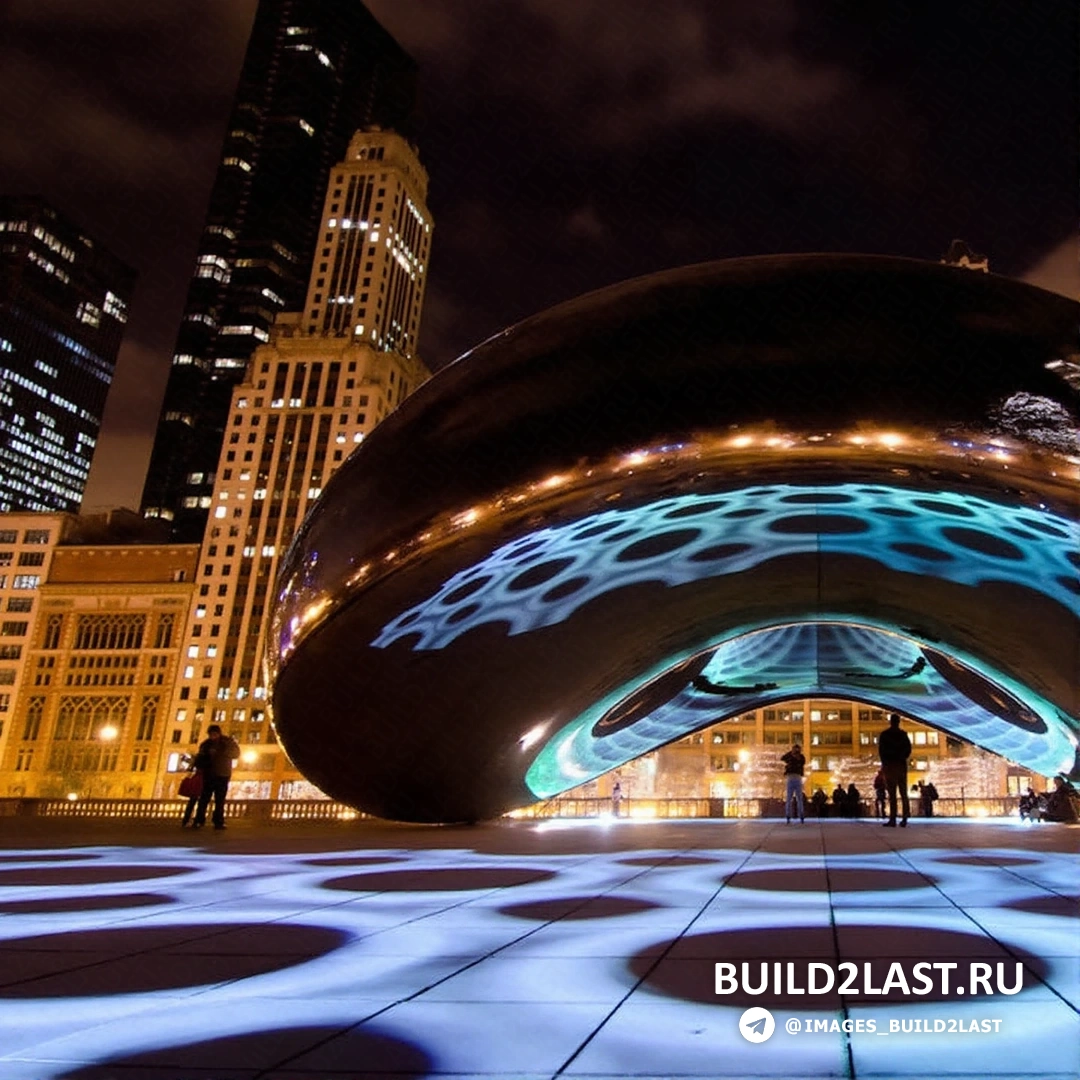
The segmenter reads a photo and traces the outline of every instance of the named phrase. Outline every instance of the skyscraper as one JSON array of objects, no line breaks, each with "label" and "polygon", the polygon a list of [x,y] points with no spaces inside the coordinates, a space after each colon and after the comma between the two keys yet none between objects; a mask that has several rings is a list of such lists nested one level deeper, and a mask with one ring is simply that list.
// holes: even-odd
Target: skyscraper
[{"label": "skyscraper", "polygon": [[0,199],[0,510],[77,511],[82,497],[121,340],[136,273],[39,198],[4,197]]},{"label": "skyscraper", "polygon": [[[253,797],[304,792],[307,787],[277,747],[267,716],[263,665],[271,594],[279,563],[310,506],[331,476],[369,431],[429,376],[414,350],[427,276],[432,224],[426,204],[427,174],[406,138],[375,127],[355,134],[343,161],[331,169],[305,310],[281,314],[275,322],[269,343],[255,350],[242,382],[233,389],[224,442],[213,465],[211,506],[196,579],[197,593],[183,639],[184,659],[171,709],[168,748],[179,751],[199,742],[211,721],[233,734],[244,750],[233,791]],[[178,776],[164,782],[161,794],[174,794]]]},{"label": "skyscraper", "polygon": [[217,459],[234,387],[241,379],[254,348],[268,341],[276,313],[302,308],[314,254],[321,207],[331,166],[342,159],[354,131],[374,125],[408,134],[413,120],[416,65],[357,0],[260,0],[238,87],[175,350],[143,498],[144,515],[171,519],[176,539],[201,540],[209,508]]}]

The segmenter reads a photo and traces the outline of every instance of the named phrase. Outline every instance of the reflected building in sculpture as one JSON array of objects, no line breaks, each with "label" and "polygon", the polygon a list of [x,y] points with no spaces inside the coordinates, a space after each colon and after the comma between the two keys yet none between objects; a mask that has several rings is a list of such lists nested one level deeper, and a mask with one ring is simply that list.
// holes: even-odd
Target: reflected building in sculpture
[{"label": "reflected building in sculpture", "polygon": [[274,584],[281,562],[303,518],[346,457],[430,375],[415,351],[428,267],[432,224],[426,205],[427,175],[411,145],[398,134],[374,128],[354,134],[345,159],[332,169],[324,203],[316,258],[303,311],[278,315],[269,343],[255,350],[242,381],[233,390],[224,440],[215,469],[211,505],[199,562],[195,602],[184,630],[184,658],[170,712],[169,746],[173,751],[158,793],[172,795],[178,783],[179,752],[197,745],[212,722],[232,733],[244,750],[231,790],[234,796],[273,797],[312,793],[281,752],[268,717],[263,659]]},{"label": "reflected building in sculpture", "polygon": [[492,338],[443,371],[382,425],[329,484],[284,563],[269,655],[275,724],[293,762],[328,794],[383,816],[427,821],[476,819],[560,793],[726,718],[805,698],[842,699],[908,715],[1045,775],[1076,771],[1080,712],[1080,398],[1060,373],[1060,359],[1075,351],[1076,303],[1019,283],[936,264],[868,256],[791,256],[708,264],[635,280],[552,309]]}]

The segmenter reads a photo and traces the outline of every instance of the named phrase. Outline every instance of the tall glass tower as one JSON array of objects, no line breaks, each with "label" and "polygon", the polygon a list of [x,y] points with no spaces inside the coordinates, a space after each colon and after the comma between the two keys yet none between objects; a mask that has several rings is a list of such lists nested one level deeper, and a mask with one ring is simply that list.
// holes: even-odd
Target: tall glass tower
[{"label": "tall glass tower", "polygon": [[0,196],[0,513],[13,510],[77,512],[82,498],[134,286],[135,272],[71,222],[38,198]]},{"label": "tall glass tower", "polygon": [[411,135],[417,75],[414,63],[358,0],[260,0],[239,82],[174,354],[143,498],[144,515],[172,520],[175,539],[200,540],[205,526],[233,388],[241,379],[253,350],[269,340],[271,324],[279,311],[303,308],[312,265],[330,168],[343,159],[354,131],[375,126]]}]

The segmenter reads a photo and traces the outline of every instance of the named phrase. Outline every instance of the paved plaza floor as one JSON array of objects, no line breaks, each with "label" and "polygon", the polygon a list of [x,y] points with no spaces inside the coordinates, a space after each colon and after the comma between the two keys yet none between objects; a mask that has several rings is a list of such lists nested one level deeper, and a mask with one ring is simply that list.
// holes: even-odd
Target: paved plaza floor
[{"label": "paved plaza floor", "polygon": [[[0,1080],[310,1080],[347,1077],[633,1078],[658,1077],[1080,1077],[1079,828],[1003,821],[916,821],[906,830],[882,828],[874,821],[724,821],[506,822],[467,828],[428,828],[357,822],[334,825],[233,825],[223,833],[182,831],[175,823],[0,818]],[[716,963],[731,976],[717,995]],[[753,1023],[763,1007],[776,1027]]]}]

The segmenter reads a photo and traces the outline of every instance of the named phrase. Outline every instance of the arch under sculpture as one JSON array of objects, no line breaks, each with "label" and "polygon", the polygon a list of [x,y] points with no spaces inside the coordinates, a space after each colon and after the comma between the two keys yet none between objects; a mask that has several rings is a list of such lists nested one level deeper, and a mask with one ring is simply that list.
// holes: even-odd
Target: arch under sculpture
[{"label": "arch under sculpture", "polygon": [[386,420],[336,474],[296,538],[278,584],[270,661],[274,721],[292,761],[329,795],[383,817],[415,821],[459,821],[489,817],[557,793],[708,724],[772,702],[810,696],[841,697],[904,712],[1044,773],[1076,773],[1080,709],[1080,396],[1070,383],[1080,305],[1015,281],[935,264],[866,256],[791,256],[705,264],[634,280],[553,308],[486,341],[433,378]]}]

